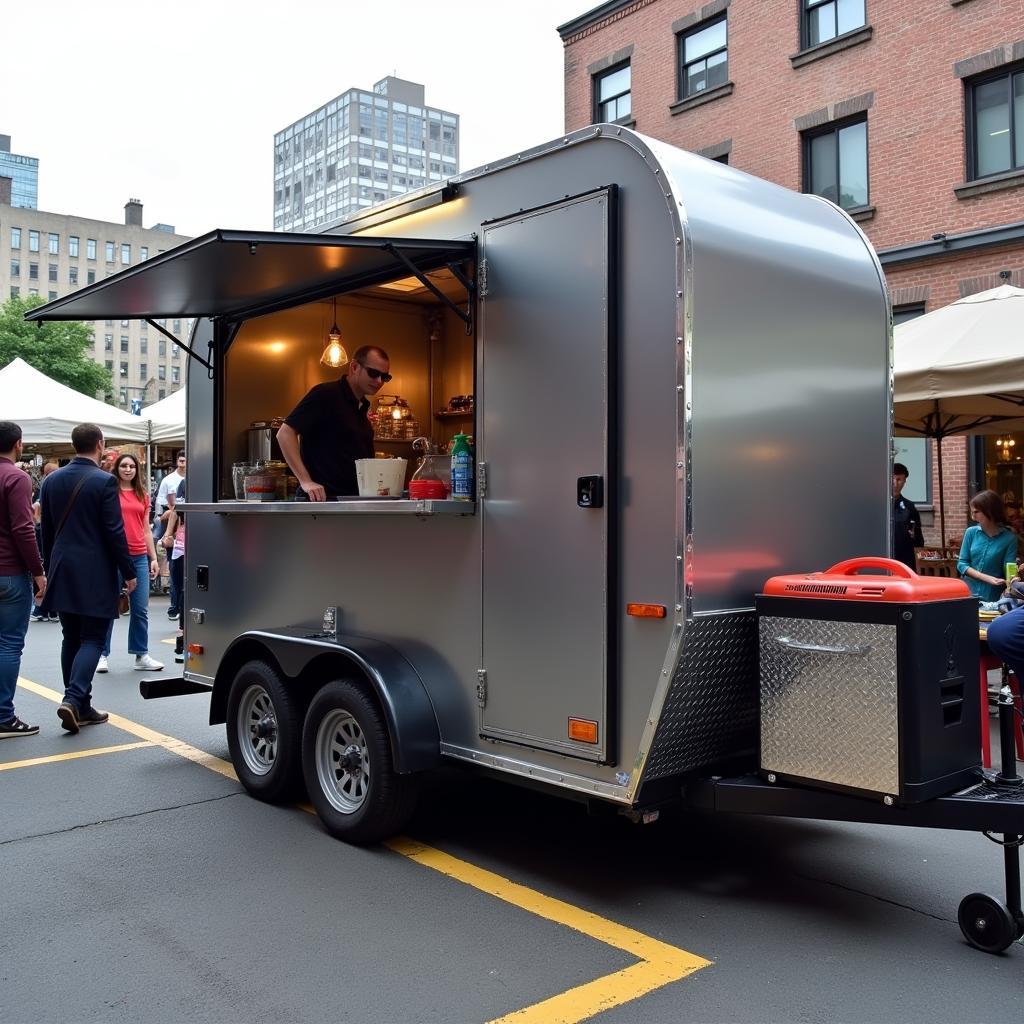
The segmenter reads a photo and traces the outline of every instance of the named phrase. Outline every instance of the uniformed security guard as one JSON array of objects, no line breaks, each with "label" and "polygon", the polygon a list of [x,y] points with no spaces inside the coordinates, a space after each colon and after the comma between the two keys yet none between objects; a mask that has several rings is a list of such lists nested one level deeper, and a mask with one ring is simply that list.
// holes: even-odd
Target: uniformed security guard
[{"label": "uniformed security guard", "polygon": [[893,501],[892,508],[892,558],[902,562],[912,569],[916,569],[915,548],[923,546],[924,541],[921,529],[920,514],[911,500],[901,495],[909,474],[907,467],[901,463],[895,463],[893,467],[892,488]]}]

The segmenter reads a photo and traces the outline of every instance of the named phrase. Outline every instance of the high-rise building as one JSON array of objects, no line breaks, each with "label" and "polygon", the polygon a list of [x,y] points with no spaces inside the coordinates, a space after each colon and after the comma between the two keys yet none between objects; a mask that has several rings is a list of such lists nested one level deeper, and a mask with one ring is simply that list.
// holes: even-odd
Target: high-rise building
[{"label": "high-rise building", "polygon": [[425,105],[425,86],[389,76],[376,83],[372,93],[352,88],[274,135],[274,227],[279,230],[316,231],[365,208],[459,173],[459,115]]},{"label": "high-rise building", "polygon": [[38,166],[39,162],[37,158],[11,153],[11,136],[0,135],[0,203],[6,203],[12,206],[33,209],[37,208],[38,190]]},{"label": "high-rise building", "polygon": [[[11,296],[39,295],[52,300],[138,264],[189,240],[175,233],[173,226],[162,224],[147,229],[142,226],[143,204],[134,198],[126,204],[123,224],[17,207],[0,200],[0,302]],[[94,359],[113,373],[112,398],[120,408],[129,408],[132,400],[140,398],[148,405],[180,388],[185,381],[185,358],[178,347],[146,323],[133,320],[92,321]],[[181,340],[187,341],[192,324],[189,320],[156,321]]]}]

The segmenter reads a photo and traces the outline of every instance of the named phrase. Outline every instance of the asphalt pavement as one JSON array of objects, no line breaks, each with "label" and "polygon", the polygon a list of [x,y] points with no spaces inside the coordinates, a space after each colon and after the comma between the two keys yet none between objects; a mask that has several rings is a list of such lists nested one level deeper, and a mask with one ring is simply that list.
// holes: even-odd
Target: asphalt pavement
[{"label": "asphalt pavement", "polygon": [[[7,1022],[341,1022],[597,1022],[604,1024],[718,1021],[1016,1022],[1024,1011],[1024,945],[994,957],[967,947],[956,924],[957,903],[968,891],[1002,892],[1002,852],[977,834],[681,813],[643,827],[613,816],[589,816],[581,805],[451,769],[431,777],[405,838],[389,847],[354,848],[327,837],[312,814],[298,807],[271,807],[247,797],[231,775],[223,727],[207,726],[207,696],[142,702],[126,646],[127,618],[116,623],[110,674],[96,677],[95,704],[115,714],[111,724],[63,734],[55,714],[59,691],[59,624],[31,623],[16,706],[20,717],[42,724],[41,736],[0,742],[0,862],[5,893],[0,919],[0,1020]],[[154,599],[151,653],[175,672],[165,598]]]}]

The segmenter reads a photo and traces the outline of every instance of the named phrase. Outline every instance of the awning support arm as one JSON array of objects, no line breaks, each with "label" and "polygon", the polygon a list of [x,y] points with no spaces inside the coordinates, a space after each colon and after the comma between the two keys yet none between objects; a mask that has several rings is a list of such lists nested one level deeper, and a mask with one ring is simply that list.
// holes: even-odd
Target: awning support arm
[{"label": "awning support arm", "polygon": [[189,358],[194,359],[206,368],[212,379],[213,367],[211,363],[197,354],[187,345],[182,342],[173,334],[153,320],[148,318],[143,321],[152,327],[167,338],[175,345],[186,353]]},{"label": "awning support arm", "polygon": [[408,259],[402,251],[389,242],[383,247],[402,263],[409,271],[413,275],[445,305],[464,321],[468,332],[472,326],[473,290],[472,283],[459,272],[457,276],[467,291],[468,297],[467,310],[463,310],[449,299],[412,261]]}]

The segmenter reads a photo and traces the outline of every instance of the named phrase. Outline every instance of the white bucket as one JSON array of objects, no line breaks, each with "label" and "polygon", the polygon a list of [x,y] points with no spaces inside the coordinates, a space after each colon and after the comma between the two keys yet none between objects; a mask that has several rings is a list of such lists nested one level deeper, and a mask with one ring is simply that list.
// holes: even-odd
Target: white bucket
[{"label": "white bucket", "polygon": [[359,496],[385,496],[400,497],[403,491],[407,464],[407,460],[403,458],[393,459],[360,459],[355,461]]}]

